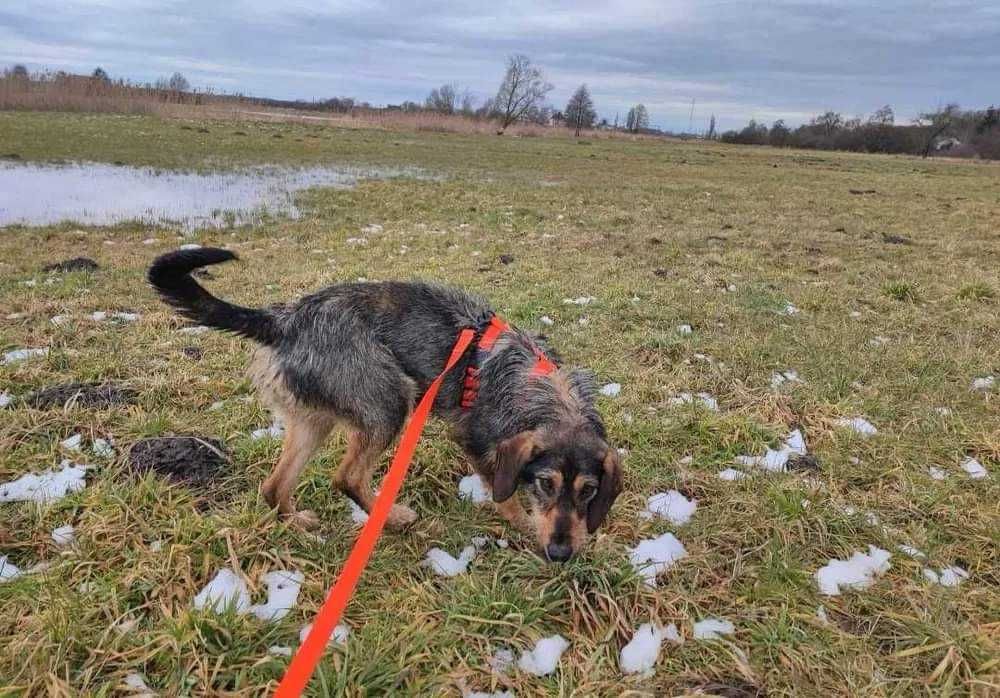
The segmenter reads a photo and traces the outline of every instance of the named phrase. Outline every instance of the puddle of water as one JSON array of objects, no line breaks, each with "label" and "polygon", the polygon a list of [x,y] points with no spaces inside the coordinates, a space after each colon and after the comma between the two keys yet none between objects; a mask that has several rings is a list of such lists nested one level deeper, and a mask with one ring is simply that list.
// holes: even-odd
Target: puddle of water
[{"label": "puddle of water", "polygon": [[321,167],[301,168],[265,167],[210,173],[170,171],[95,163],[76,163],[65,165],[0,163],[0,227],[13,225],[42,226],[68,221],[90,226],[108,226],[126,222],[174,226],[189,231],[197,228],[255,224],[272,217],[299,218],[301,214],[294,201],[296,192],[315,187],[351,188],[360,180],[427,176],[416,169],[372,169],[341,167]]}]

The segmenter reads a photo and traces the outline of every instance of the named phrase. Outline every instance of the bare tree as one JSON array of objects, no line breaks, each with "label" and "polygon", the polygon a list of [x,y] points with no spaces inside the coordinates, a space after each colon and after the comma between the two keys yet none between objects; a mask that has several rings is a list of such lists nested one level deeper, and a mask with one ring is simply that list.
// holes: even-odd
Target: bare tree
[{"label": "bare tree", "polygon": [[868,120],[868,123],[877,126],[892,126],[894,123],[894,112],[890,105],[885,105],[874,112]]},{"label": "bare tree", "polygon": [[27,68],[22,64],[15,64],[9,71],[9,75],[14,78],[19,79],[28,79],[29,75]]},{"label": "bare tree", "polygon": [[929,126],[928,135],[922,155],[925,158],[929,156],[930,151],[938,137],[940,136],[951,127],[953,122],[959,114],[960,110],[957,104],[951,103],[935,112],[931,112],[920,114],[917,120],[919,124]]},{"label": "bare tree", "polygon": [[93,80],[101,82],[106,83],[110,82],[110,79],[106,71],[102,67],[97,67],[93,72],[91,76]]},{"label": "bare tree", "polygon": [[841,114],[831,111],[829,111],[813,119],[813,124],[821,129],[825,136],[830,137],[838,130],[844,126],[844,120]]},{"label": "bare tree", "polygon": [[716,136],[716,118],[714,114],[712,114],[710,119],[709,126],[708,130],[706,134],[706,140],[714,140]]},{"label": "bare tree", "polygon": [[470,117],[474,115],[475,111],[475,101],[471,92],[467,89],[465,89],[461,97],[460,104],[460,110],[463,115]]},{"label": "bare tree", "polygon": [[185,92],[190,90],[190,84],[186,78],[179,72],[175,72],[169,79],[167,82],[167,89],[178,92]]},{"label": "bare tree", "polygon": [[540,109],[545,96],[553,89],[552,85],[545,81],[542,71],[533,65],[528,57],[521,53],[508,57],[506,71],[493,104],[496,114],[500,121],[500,129],[498,133],[502,133],[513,123],[523,118],[531,111]]},{"label": "bare tree", "polygon": [[456,86],[452,84],[445,84],[438,88],[432,89],[425,102],[425,108],[429,110],[444,114],[451,114],[455,113],[458,102],[458,96]]},{"label": "bare tree", "polygon": [[649,119],[647,110],[643,104],[637,104],[630,109],[627,116],[626,127],[631,132],[636,133],[649,127]]},{"label": "bare tree", "polygon": [[580,135],[581,129],[592,128],[597,116],[588,88],[583,83],[574,93],[567,104],[565,111],[565,122],[566,126],[574,128],[576,137]]}]

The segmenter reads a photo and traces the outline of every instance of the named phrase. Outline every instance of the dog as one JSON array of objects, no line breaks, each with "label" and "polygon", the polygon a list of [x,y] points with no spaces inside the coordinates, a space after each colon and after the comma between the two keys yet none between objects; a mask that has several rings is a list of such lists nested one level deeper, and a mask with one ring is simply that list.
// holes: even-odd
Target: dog
[{"label": "dog", "polygon": [[[380,455],[395,441],[417,400],[442,369],[461,330],[476,328],[478,341],[445,378],[432,413],[446,421],[483,481],[492,485],[492,497],[500,514],[518,529],[535,537],[541,554],[551,561],[565,561],[577,552],[604,521],[623,484],[619,453],[609,445],[601,417],[595,407],[596,385],[590,372],[565,368],[543,342],[499,320],[485,300],[453,288],[420,282],[347,283],[332,285],[292,303],[259,309],[236,306],[213,296],[191,276],[194,271],[238,258],[233,252],[215,247],[171,252],[154,260],[147,278],[162,299],[191,321],[239,335],[258,343],[248,372],[263,401],[286,427],[280,458],[262,487],[263,497],[280,515],[305,528],[319,523],[313,511],[297,511],[292,496],[301,470],[336,427],[347,434],[347,451],[333,476],[333,485],[368,513],[375,498],[371,483]],[[387,523],[399,529],[416,521],[415,511],[396,503]],[[529,496],[530,514],[514,494],[521,488]]]}]

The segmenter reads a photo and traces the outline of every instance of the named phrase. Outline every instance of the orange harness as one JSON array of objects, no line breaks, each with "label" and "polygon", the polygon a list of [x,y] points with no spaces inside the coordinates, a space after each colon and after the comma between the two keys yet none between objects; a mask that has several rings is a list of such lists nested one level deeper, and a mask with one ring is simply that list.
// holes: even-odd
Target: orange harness
[{"label": "orange harness", "polygon": [[[494,314],[490,318],[489,322],[481,333],[472,362],[466,369],[466,374],[464,378],[461,405],[463,409],[470,409],[475,402],[480,385],[479,375],[481,363],[492,350],[497,340],[505,333],[511,330],[510,324]],[[530,376],[540,376],[550,374],[558,368],[538,347],[532,343],[531,347],[536,357],[536,362],[531,371]]]}]

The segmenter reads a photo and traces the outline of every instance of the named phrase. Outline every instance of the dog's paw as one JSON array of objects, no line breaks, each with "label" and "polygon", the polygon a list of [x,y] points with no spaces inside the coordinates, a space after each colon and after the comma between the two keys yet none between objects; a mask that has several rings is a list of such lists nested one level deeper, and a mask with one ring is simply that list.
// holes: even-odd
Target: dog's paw
[{"label": "dog's paw", "polygon": [[394,504],[387,519],[387,525],[392,528],[397,529],[404,528],[412,524],[418,519],[418,515],[411,509],[404,505],[398,504]]},{"label": "dog's paw", "polygon": [[310,530],[318,526],[320,522],[319,518],[316,513],[311,510],[301,510],[287,516],[287,521],[293,525],[304,530]]}]

